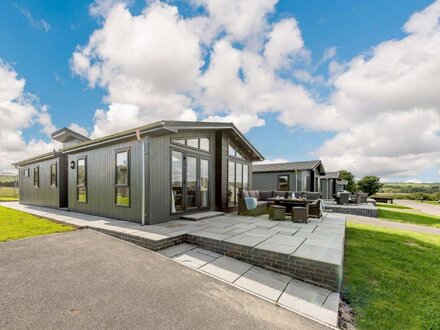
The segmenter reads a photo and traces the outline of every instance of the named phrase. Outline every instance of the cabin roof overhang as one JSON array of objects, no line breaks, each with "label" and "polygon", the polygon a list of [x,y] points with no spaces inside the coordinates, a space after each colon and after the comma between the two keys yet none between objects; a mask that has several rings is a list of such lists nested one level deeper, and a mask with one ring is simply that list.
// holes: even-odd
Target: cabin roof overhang
[{"label": "cabin roof overhang", "polygon": [[92,148],[104,144],[110,143],[124,139],[136,137],[136,131],[139,130],[141,136],[145,135],[150,136],[159,136],[176,133],[182,130],[228,130],[232,131],[236,139],[238,139],[245,145],[252,156],[252,161],[257,161],[264,160],[263,156],[235,126],[233,123],[196,122],[180,121],[161,121],[136,128],[85,142],[61,149],[62,153],[72,153],[80,150]]},{"label": "cabin roof overhang", "polygon": [[11,164],[16,167],[19,166],[21,166],[28,165],[34,163],[45,160],[56,158],[62,155],[62,153],[54,151],[47,153],[33,157],[20,161]]},{"label": "cabin roof overhang", "polygon": [[64,143],[75,139],[79,140],[83,142],[91,140],[87,137],[72,130],[68,128],[63,128],[61,129],[56,131],[51,134],[51,138],[57,141]]}]

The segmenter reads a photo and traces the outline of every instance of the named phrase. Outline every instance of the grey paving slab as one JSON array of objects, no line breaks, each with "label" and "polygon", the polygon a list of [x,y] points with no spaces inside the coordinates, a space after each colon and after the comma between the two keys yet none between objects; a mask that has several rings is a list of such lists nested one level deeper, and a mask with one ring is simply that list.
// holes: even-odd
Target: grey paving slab
[{"label": "grey paving slab", "polygon": [[224,255],[221,254],[216,252],[201,248],[198,247],[194,249],[194,252],[201,253],[201,254],[205,254],[213,258],[218,258]]},{"label": "grey paving slab", "polygon": [[191,267],[194,268],[199,268],[214,260],[215,258],[211,256],[204,253],[197,252],[193,250],[189,250],[191,251],[184,252],[184,253],[173,257],[173,259],[181,263]]},{"label": "grey paving slab", "polygon": [[286,288],[285,292],[282,295],[286,294],[288,296],[293,296],[304,300],[319,306],[323,305],[331,291],[324,288],[317,287],[313,285],[294,279],[293,279]]},{"label": "grey paving slab", "polygon": [[213,233],[201,230],[199,231],[191,232],[191,235],[201,237],[213,239],[222,241],[234,235],[230,234],[227,234]]},{"label": "grey paving slab", "polygon": [[159,251],[158,253],[168,257],[173,257],[177,255],[179,255],[190,250],[192,250],[196,248],[196,247],[197,246],[186,243],[182,243],[182,244],[175,245],[165,249]]},{"label": "grey paving slab", "polygon": [[326,300],[322,306],[324,308],[334,312],[337,312],[339,308],[340,294],[336,292],[331,292],[328,296]]},{"label": "grey paving slab", "polygon": [[305,242],[293,253],[293,257],[294,256],[306,259],[314,260],[322,262],[336,265],[341,266],[342,260],[342,251],[337,249],[329,248],[324,248],[319,246],[308,244]]},{"label": "grey paving slab", "polygon": [[287,283],[278,279],[268,276],[252,269],[251,269],[233,283],[236,285],[252,292],[259,295],[272,300],[277,301],[286,287]]},{"label": "grey paving slab", "polygon": [[338,313],[322,307],[299,298],[285,294],[283,294],[277,303],[281,306],[284,306],[297,311],[303,314],[311,317],[320,321],[325,322],[335,327],[337,326],[338,317]]},{"label": "grey paving slab", "polygon": [[238,279],[238,278],[252,267],[252,265],[248,264],[232,258],[225,256],[223,256],[202,267],[201,270],[205,272],[220,278],[228,282],[233,282]]},{"label": "grey paving slab", "polygon": [[286,283],[286,284],[290,282],[292,279],[292,278],[286,275],[280,274],[267,269],[262,268],[257,266],[253,266],[252,269],[252,271],[256,272],[265,276],[273,278]]},{"label": "grey paving slab", "polygon": [[271,236],[266,236],[255,234],[247,233],[244,233],[237,235],[227,239],[224,240],[227,242],[234,243],[239,245],[253,247],[257,245],[270,237]]},{"label": "grey paving slab", "polygon": [[181,217],[183,219],[195,221],[197,221],[212,218],[222,216],[226,213],[222,212],[210,211],[208,212],[202,212],[196,213],[189,215],[185,215]]}]

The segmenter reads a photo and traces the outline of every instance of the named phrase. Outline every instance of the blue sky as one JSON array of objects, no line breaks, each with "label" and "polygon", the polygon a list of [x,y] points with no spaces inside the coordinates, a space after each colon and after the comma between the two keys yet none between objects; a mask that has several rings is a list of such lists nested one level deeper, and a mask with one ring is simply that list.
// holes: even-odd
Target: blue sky
[{"label": "blue sky", "polygon": [[[72,57],[75,52],[87,46],[92,33],[105,25],[108,17],[106,13],[94,16],[90,14],[90,1],[6,1],[0,2],[0,59],[26,81],[24,92],[34,94],[38,100],[31,100],[36,108],[46,105],[53,125],[59,128],[75,123],[93,133],[95,128],[94,117],[97,109],[108,111],[110,103],[121,103],[110,94],[108,84],[92,83],[86,74],[79,73],[73,68]],[[276,77],[304,87],[318,105],[328,105],[333,94],[341,85],[330,82],[333,76],[328,67],[332,61],[350,71],[349,64],[355,56],[364,55],[368,60],[372,55],[372,48],[388,40],[402,40],[409,34],[402,29],[414,12],[423,10],[434,2],[409,0],[391,1],[279,1],[266,15],[268,31],[282,20],[292,18],[297,21],[307,58],[277,69]],[[315,127],[290,120],[287,124],[278,111],[257,111],[258,119],[264,120],[264,125],[246,126],[245,133],[269,160],[276,159],[294,161],[321,157],[324,143],[346,133],[347,128],[336,128],[339,124],[337,119]],[[386,171],[358,166],[360,159],[345,164],[329,157],[329,167],[346,167],[361,175],[372,173],[391,180],[410,180],[439,181],[438,164],[431,166],[424,163],[416,166],[412,172],[404,173],[397,165]],[[168,1],[169,6],[177,6],[181,19],[186,19],[206,13],[208,7],[195,7],[178,1]],[[51,142],[38,124],[30,124],[19,129],[25,142],[36,140]],[[192,106],[200,120],[210,115],[229,115],[228,109],[207,114],[197,113],[199,109],[209,107],[209,101],[204,101]],[[213,55],[215,40],[205,45],[208,50],[201,55],[205,63],[201,71],[207,70]],[[132,1],[127,8],[133,16],[140,15],[146,6],[145,1]],[[322,82],[307,82],[292,75],[294,65],[296,70],[304,70]],[[248,41],[231,37],[231,45],[240,51],[250,47]],[[387,157],[394,162],[401,161],[414,152],[403,151],[396,157],[396,151],[392,151]],[[327,60],[322,59],[328,49],[335,49],[334,54]],[[227,31],[213,39],[219,41]],[[165,120],[167,112],[161,112]],[[336,147],[329,145],[329,151]],[[362,156],[363,161],[370,156]]]}]

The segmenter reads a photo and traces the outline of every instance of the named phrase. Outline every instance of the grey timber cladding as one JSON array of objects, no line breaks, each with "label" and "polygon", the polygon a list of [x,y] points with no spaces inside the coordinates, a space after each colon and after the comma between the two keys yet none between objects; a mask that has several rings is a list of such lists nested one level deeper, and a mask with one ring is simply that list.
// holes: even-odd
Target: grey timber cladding
[{"label": "grey timber cladding", "polygon": [[[186,152],[190,155],[209,160],[209,177],[210,193],[209,197],[210,203],[210,211],[215,209],[215,147],[215,130],[197,130],[195,131],[180,131],[178,133],[149,138],[148,168],[147,191],[147,220],[149,224],[154,224],[164,222],[175,219],[179,219],[182,213],[171,214],[171,150],[181,151]],[[207,137],[210,139],[210,153],[192,148],[171,143],[171,139],[188,138],[200,138]],[[200,210],[193,210],[196,212]]]},{"label": "grey timber cladding", "polygon": [[289,175],[289,191],[303,191],[305,188],[303,184],[303,173],[310,171],[297,171],[297,173],[293,172],[285,172],[282,171],[278,172],[253,172],[253,189],[262,190],[278,190],[278,175]]},{"label": "grey timber cladding", "polygon": [[[141,222],[141,200],[142,190],[141,174],[142,154],[140,142],[134,139],[98,147],[94,145],[93,149],[79,150],[68,155],[68,182],[69,186],[68,193],[69,209],[72,211],[136,222]],[[115,168],[116,164],[115,155],[116,151],[129,147],[130,153],[130,192],[131,200],[130,207],[115,205],[115,187],[116,175]],[[87,179],[87,203],[77,202],[77,166],[76,161],[82,157],[86,157]],[[70,162],[75,161],[75,169],[70,169]]]},{"label": "grey timber cladding", "polygon": [[[58,156],[53,158],[25,165],[19,166],[19,202],[23,204],[56,208],[62,207],[66,206],[66,167],[65,156]],[[56,164],[57,168],[57,182],[56,186],[51,186],[50,181],[50,168],[51,164]],[[39,169],[39,187],[34,187],[34,170],[37,166]],[[23,173],[25,169],[29,169],[29,176],[24,176]]]}]

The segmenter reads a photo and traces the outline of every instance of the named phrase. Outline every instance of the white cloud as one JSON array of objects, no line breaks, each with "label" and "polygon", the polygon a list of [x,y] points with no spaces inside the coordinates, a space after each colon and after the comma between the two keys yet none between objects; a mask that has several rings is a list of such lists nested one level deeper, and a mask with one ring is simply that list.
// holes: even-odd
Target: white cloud
[{"label": "white cloud", "polygon": [[190,110],[192,101],[187,92],[193,89],[202,63],[199,39],[188,27],[187,22],[180,18],[176,8],[162,3],[152,3],[140,16],[133,16],[124,5],[120,4],[113,7],[106,17],[103,27],[93,33],[87,46],[78,48],[72,58],[72,67],[74,72],[87,79],[91,87],[98,85],[108,90],[106,101],[111,104],[108,110],[100,109],[95,113],[95,126],[92,135],[94,137],[112,133],[117,131],[163,119],[197,119],[196,114]]},{"label": "white cloud", "polygon": [[89,137],[89,133],[87,129],[81,126],[76,123],[71,123],[68,128],[75,132],[76,132],[86,137]]},{"label": "white cloud", "polygon": [[24,89],[25,85],[25,80],[19,77],[12,67],[0,59],[0,141],[0,171],[12,169],[11,163],[17,161],[52,150],[54,145],[41,140],[33,139],[27,144],[22,135],[22,131],[38,125],[45,134],[50,134],[55,128],[52,122],[46,106],[39,106],[36,101],[34,96],[25,93]]},{"label": "white cloud", "polygon": [[270,67],[276,69],[284,67],[289,67],[290,62],[295,55],[300,56],[306,56],[309,54],[304,49],[304,44],[298,24],[294,18],[288,18],[280,21],[273,25],[273,29],[268,35],[269,41],[265,44],[264,55]]},{"label": "white cloud", "polygon": [[96,0],[90,4],[89,7],[89,13],[91,16],[100,17],[104,17],[108,15],[114,6],[121,4],[125,6],[129,6],[132,2],[131,0]]},{"label": "white cloud", "polygon": [[418,179],[408,179],[410,180],[406,180],[405,183],[423,183],[422,180]]},{"label": "white cloud", "polygon": [[[97,10],[102,17],[102,27],[94,31],[86,45],[78,47],[72,58],[72,71],[87,80],[90,87],[100,86],[106,90],[105,100],[110,106],[96,111],[92,138],[160,119],[177,119],[233,121],[243,132],[265,124],[263,114],[275,113],[279,121],[290,127],[299,126],[309,130],[331,131],[336,133],[335,137],[327,141],[317,152],[329,168],[348,168],[358,176],[369,173],[388,177],[399,176],[414,176],[420,171],[438,164],[439,155],[435,149],[439,138],[440,84],[440,1],[412,16],[403,27],[408,36],[383,42],[372,48],[368,55],[362,54],[347,62],[339,63],[335,60],[337,49],[332,46],[325,51],[318,64],[329,63],[329,80],[314,74],[315,67],[310,64],[311,58],[302,38],[297,21],[293,17],[271,22],[267,19],[275,10],[276,0],[226,0],[192,0],[193,4],[202,7],[193,17],[183,18],[175,6],[158,2],[148,2],[143,12],[137,16],[129,12],[125,1],[97,1],[94,5],[103,5],[102,9]],[[318,85],[328,85],[333,92],[324,101],[315,90]]]},{"label": "white cloud", "polygon": [[258,162],[254,162],[253,165],[273,164],[276,163],[286,163],[289,161],[283,158],[276,158],[271,160],[270,159],[266,159],[262,161]]},{"label": "white cloud", "polygon": [[204,41],[210,42],[215,36],[224,31],[227,39],[232,42],[244,42],[249,46],[254,47],[260,42],[264,32],[270,27],[267,21],[267,15],[275,11],[275,5],[279,0],[192,0],[193,3],[204,8],[209,15],[196,17],[195,23],[203,26],[199,31],[200,35],[205,35],[210,37]]},{"label": "white cloud", "polygon": [[340,71],[334,80],[335,91],[331,101],[341,130],[333,139],[326,141],[317,154],[333,168],[350,168],[357,175],[374,174],[388,176],[414,176],[423,170],[440,166],[440,23],[440,0],[419,13],[415,13],[403,27],[409,34],[402,39],[385,41],[372,49],[371,55],[357,56]]},{"label": "white cloud", "polygon": [[47,32],[51,29],[51,25],[46,21],[42,19],[35,19],[30,11],[24,8],[19,6],[15,3],[13,3],[14,6],[18,11],[21,14],[26,17],[33,27],[37,29],[42,29],[46,32]]}]

